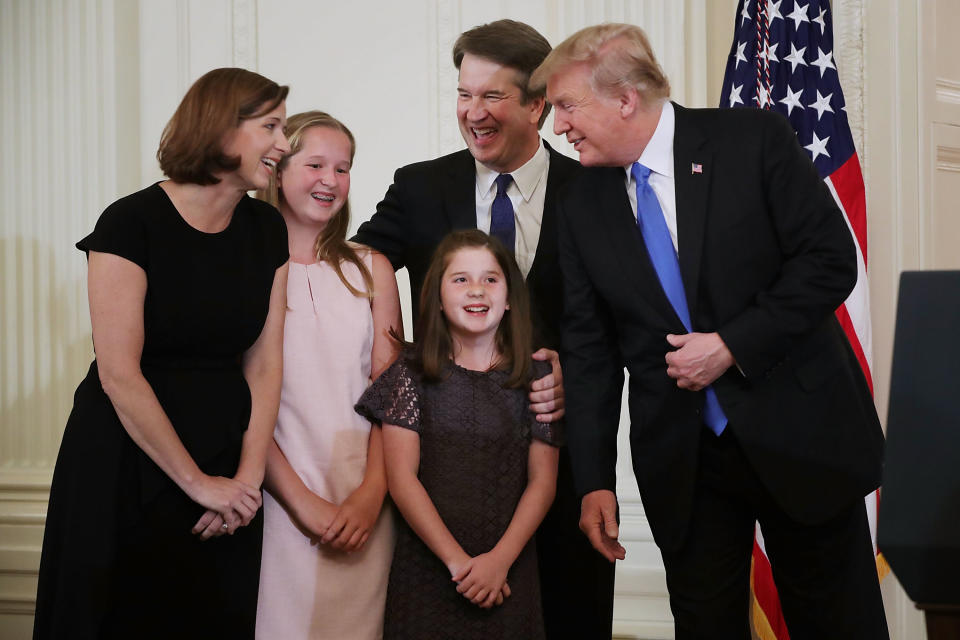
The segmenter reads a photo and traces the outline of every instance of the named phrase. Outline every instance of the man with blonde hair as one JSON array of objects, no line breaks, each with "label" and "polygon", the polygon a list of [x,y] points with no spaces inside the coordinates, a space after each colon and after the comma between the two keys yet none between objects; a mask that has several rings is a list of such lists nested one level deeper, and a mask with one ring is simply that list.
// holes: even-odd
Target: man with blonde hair
[{"label": "man with blonde hair", "polygon": [[625,556],[618,539],[615,462],[624,366],[629,371],[630,443],[634,471],[653,534],[663,556],[677,638],[751,638],[748,622],[750,561],[756,520],[761,523],[791,638],[887,638],[887,632],[863,498],[879,485],[883,437],[867,384],[833,312],[852,290],[857,273],[854,245],[842,215],[785,118],[764,110],[689,110],[669,101],[669,84],[640,27],[610,24],[584,29],[556,47],[532,76],[532,88],[544,87],[555,112],[554,130],[572,142],[585,168],[571,183],[560,202],[560,251],[565,306],[562,330],[569,442],[577,491],[582,496],[581,527],[597,550],[612,562]]}]

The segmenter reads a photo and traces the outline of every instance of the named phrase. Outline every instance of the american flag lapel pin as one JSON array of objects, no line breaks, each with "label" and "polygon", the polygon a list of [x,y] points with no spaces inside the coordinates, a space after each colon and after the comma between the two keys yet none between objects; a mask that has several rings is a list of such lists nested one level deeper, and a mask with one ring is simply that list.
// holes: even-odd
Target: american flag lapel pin
[{"label": "american flag lapel pin", "polygon": [[700,163],[692,163],[691,166],[691,175],[696,174],[702,174],[703,172],[702,164]]}]

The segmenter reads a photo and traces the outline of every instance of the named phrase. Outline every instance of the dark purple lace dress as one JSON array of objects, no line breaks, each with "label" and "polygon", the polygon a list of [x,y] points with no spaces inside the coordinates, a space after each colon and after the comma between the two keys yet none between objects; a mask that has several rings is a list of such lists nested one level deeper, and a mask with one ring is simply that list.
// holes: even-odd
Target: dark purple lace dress
[{"label": "dark purple lace dress", "polygon": [[[562,437],[557,425],[537,422],[529,409],[525,390],[503,388],[507,375],[500,371],[475,372],[450,364],[439,383],[426,383],[410,361],[402,357],[376,380],[356,404],[357,411],[372,420],[410,429],[420,434],[420,459],[419,478],[449,530],[471,557],[489,551],[504,534],[527,483],[527,462],[531,437],[558,446]],[[446,567],[401,519],[388,585],[384,637],[407,640],[455,638],[459,640],[534,639],[544,638],[535,544],[531,539],[511,568],[507,578],[513,594],[500,606],[482,610],[458,593]],[[534,378],[550,373],[547,363],[534,362]]]}]

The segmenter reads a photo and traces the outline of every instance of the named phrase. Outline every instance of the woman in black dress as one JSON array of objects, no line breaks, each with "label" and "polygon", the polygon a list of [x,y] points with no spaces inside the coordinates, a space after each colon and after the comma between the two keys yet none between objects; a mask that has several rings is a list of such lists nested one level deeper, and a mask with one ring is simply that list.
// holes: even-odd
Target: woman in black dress
[{"label": "woman in black dress", "polygon": [[285,226],[276,209],[247,196],[246,191],[266,187],[278,162],[289,149],[284,134],[286,88],[244,69],[217,69],[201,77],[190,89],[165,129],[157,156],[168,179],[119,200],[105,210],[92,233],[76,245],[88,254],[88,289],[96,360],[77,390],[54,472],[41,562],[34,638],[254,638],[262,525],[260,488],[264,473],[265,454],[277,416],[282,368],[282,333],[285,302],[287,246]]}]

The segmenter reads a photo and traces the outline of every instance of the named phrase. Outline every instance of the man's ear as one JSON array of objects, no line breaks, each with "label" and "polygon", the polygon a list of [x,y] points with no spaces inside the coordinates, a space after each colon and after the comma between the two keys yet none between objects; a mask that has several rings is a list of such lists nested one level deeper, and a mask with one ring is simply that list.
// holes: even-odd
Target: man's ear
[{"label": "man's ear", "polygon": [[635,87],[624,87],[620,92],[618,98],[621,117],[625,119],[629,118],[642,108],[642,101],[639,93]]},{"label": "man's ear", "polygon": [[538,124],[545,107],[545,97],[541,96],[530,99],[529,103],[530,111],[529,121],[534,124]]}]

